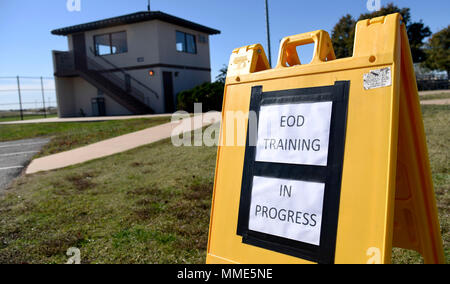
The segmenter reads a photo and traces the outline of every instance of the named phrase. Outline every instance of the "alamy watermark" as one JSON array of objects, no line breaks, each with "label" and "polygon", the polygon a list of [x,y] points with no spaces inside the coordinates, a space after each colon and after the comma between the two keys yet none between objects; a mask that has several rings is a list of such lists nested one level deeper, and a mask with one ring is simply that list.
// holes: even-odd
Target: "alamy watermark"
[{"label": "alamy watermark", "polygon": [[366,5],[367,9],[371,12],[380,11],[381,7],[381,0],[367,0],[367,4]]},{"label": "alamy watermark", "polygon": [[[198,103],[194,105],[194,113],[192,118],[190,113],[179,111],[172,115],[172,123],[175,125],[172,131],[171,136],[172,144],[177,147],[192,147],[190,146],[198,147],[205,146],[209,147],[226,146],[245,146],[247,141],[247,134],[246,130],[248,124],[249,130],[249,143],[256,146],[257,126],[257,116],[255,112],[251,111],[247,112],[237,111],[228,111],[224,113],[224,122],[220,118],[220,113],[214,112],[202,113],[202,103]],[[220,136],[220,126],[219,122],[221,122],[223,130]]]},{"label": "alamy watermark", "polygon": [[366,254],[368,258],[369,257],[367,261],[367,264],[381,264],[382,259],[381,258],[381,251],[379,248],[375,247],[371,247],[367,250]]},{"label": "alamy watermark", "polygon": [[67,264],[81,264],[81,254],[80,249],[72,247],[67,250],[66,255],[70,257],[66,263]]},{"label": "alamy watermark", "polygon": [[66,5],[68,11],[71,12],[80,12],[81,10],[81,0],[67,0]]}]

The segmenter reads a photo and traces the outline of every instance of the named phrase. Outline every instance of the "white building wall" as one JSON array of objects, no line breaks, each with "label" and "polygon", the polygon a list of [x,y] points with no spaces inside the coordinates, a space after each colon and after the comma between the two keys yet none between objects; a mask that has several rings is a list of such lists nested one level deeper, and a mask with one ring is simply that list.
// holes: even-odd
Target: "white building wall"
[{"label": "white building wall", "polygon": [[91,98],[96,97],[97,95],[97,89],[87,82],[81,78],[78,77],[73,79],[74,92],[75,96],[75,110],[79,116],[85,115],[86,116],[92,116]]},{"label": "white building wall", "polygon": [[[91,31],[85,33],[87,55],[95,58],[95,57],[91,50],[95,50],[94,39],[95,36],[105,34],[125,31],[127,34],[128,52],[120,54],[109,55],[105,55],[104,58],[110,61],[115,65],[119,67],[124,67],[145,65],[158,63],[159,57],[159,51],[157,26],[156,21],[149,21],[151,22],[135,23],[137,24],[119,26]],[[138,58],[143,58],[143,62],[138,62]],[[103,63],[100,59],[98,62]]]},{"label": "white building wall", "polygon": [[[159,61],[166,64],[203,68],[209,69],[210,67],[209,34],[202,33],[186,28],[163,22],[157,21],[158,25],[158,32],[160,56]],[[176,50],[176,31],[187,33],[196,36],[197,45],[197,53],[193,54],[184,52],[180,52]],[[207,43],[199,43],[199,36],[203,36],[207,38]]]},{"label": "white building wall", "polygon": [[58,117],[72,117],[77,116],[75,113],[75,96],[73,90],[73,78],[67,78],[55,77],[55,82],[56,96],[58,107]]},{"label": "white building wall", "polygon": [[[83,79],[79,77],[71,79],[73,80],[73,90],[76,95],[75,96],[74,104],[75,108],[76,116],[81,116],[82,112],[87,116],[93,116],[92,104],[91,100],[99,95],[97,89],[89,83]],[[128,115],[132,114],[131,112],[121,105],[106,95],[103,95],[104,99],[105,99],[106,115]]]},{"label": "white building wall", "polygon": [[[145,100],[150,107],[157,113],[162,113],[164,110],[164,100],[162,84],[162,73],[158,71],[160,68],[146,68],[142,69],[134,70],[129,70],[126,72],[134,78],[153,90],[158,96],[158,97],[154,94],[138,84],[132,80],[131,83],[132,87],[135,88],[145,94]],[[123,78],[123,73],[117,72],[114,74]],[[149,73],[150,70],[154,71],[154,76],[150,76]]]}]

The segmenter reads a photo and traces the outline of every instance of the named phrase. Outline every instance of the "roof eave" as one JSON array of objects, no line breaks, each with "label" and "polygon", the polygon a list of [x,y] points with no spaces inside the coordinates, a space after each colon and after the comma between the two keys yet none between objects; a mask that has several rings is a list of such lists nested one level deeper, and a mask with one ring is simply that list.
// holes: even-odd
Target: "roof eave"
[{"label": "roof eave", "polygon": [[181,26],[212,35],[218,34],[222,33],[218,30],[214,29],[204,26],[167,14],[157,11],[153,12],[141,12],[113,18],[72,26],[53,30],[50,32],[54,35],[58,35],[65,36],[77,33],[101,29],[111,27],[148,21],[158,20]]}]

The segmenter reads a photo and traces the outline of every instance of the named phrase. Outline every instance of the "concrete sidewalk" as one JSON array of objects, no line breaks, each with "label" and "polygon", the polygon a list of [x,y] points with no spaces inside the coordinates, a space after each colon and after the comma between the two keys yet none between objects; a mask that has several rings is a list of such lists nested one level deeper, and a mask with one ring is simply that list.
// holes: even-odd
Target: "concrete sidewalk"
[{"label": "concrete sidewalk", "polygon": [[429,91],[419,91],[419,95],[422,96],[432,95],[439,94],[450,94],[450,90],[433,90]]},{"label": "concrete sidewalk", "polygon": [[[54,170],[82,163],[92,160],[112,155],[130,150],[144,145],[149,144],[181,134],[185,132],[189,132],[221,121],[221,112],[210,112],[205,114],[165,124],[106,140],[76,149],[40,158],[33,160],[27,169],[25,174],[31,174],[44,171]],[[187,127],[178,127],[182,125]]]},{"label": "concrete sidewalk", "polygon": [[421,105],[449,105],[450,103],[450,99],[439,99],[437,100],[423,100],[421,101]]},{"label": "concrete sidewalk", "polygon": [[23,124],[28,124],[49,123],[53,123],[76,122],[99,122],[103,121],[122,120],[139,119],[143,118],[147,118],[164,117],[170,116],[173,114],[160,114],[156,115],[143,115],[121,116],[115,116],[93,117],[85,117],[63,118],[49,118],[29,120],[17,121],[0,122],[0,125]]}]

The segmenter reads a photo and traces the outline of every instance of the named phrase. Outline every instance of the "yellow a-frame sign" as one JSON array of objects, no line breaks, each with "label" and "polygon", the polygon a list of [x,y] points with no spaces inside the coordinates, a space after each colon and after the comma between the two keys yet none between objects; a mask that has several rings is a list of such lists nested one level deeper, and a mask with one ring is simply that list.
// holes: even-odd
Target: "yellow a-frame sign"
[{"label": "yellow a-frame sign", "polygon": [[[282,42],[277,66],[271,70],[261,45],[253,45],[234,50],[229,65],[225,91],[220,146],[218,152],[207,258],[207,263],[390,263],[392,247],[411,249],[421,253],[426,263],[445,263],[418,94],[406,30],[399,13],[358,22],[353,57],[336,59],[329,35],[322,30],[285,38]],[[314,56],[311,63],[301,65],[295,47],[315,42]],[[245,127],[235,129],[235,113],[248,113],[248,119],[244,120]],[[243,145],[230,144],[236,137],[247,137]]]}]

